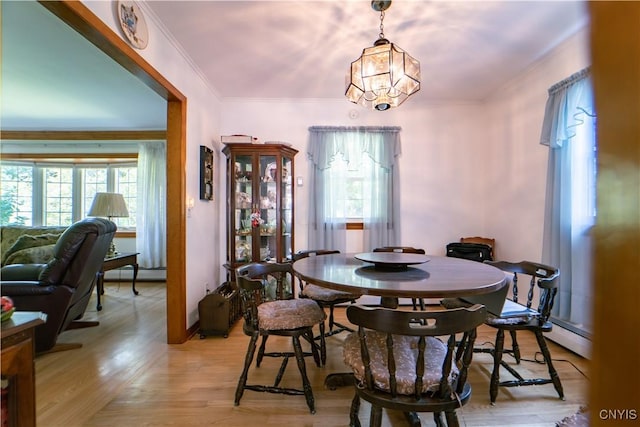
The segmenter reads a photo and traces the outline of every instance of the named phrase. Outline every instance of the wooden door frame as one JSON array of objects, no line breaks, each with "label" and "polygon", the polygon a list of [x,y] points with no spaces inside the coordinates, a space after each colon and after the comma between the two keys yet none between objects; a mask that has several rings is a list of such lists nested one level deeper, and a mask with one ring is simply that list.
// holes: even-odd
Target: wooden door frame
[{"label": "wooden door frame", "polygon": [[167,160],[166,173],[167,190],[166,199],[174,201],[166,207],[167,216],[166,221],[167,226],[166,315],[167,343],[172,344],[183,343],[189,338],[186,322],[186,153],[186,97],[82,3],[74,0],[46,1],[38,1],[42,5],[119,64],[138,78],[167,101],[166,156]]},{"label": "wooden door frame", "polygon": [[640,250],[640,146],[640,61],[640,37],[637,30],[640,19],[640,3],[619,1],[611,2],[588,2],[590,12],[592,69],[594,95],[598,124],[598,139],[597,216],[594,231],[594,261],[593,317],[594,329],[592,345],[589,404],[591,409],[590,426],[633,425],[640,418],[637,387],[640,376],[635,369],[640,353],[637,331],[640,326],[638,303],[640,296],[638,265]]}]

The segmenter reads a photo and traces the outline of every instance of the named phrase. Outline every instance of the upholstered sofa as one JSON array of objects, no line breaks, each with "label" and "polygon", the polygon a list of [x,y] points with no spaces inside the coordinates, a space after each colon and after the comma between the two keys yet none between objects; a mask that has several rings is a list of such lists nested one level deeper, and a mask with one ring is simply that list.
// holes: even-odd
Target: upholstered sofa
[{"label": "upholstered sofa", "polygon": [[53,256],[55,244],[60,236],[68,227],[54,227],[38,226],[34,227],[14,225],[0,226],[0,266],[12,264],[40,264],[47,263]]}]

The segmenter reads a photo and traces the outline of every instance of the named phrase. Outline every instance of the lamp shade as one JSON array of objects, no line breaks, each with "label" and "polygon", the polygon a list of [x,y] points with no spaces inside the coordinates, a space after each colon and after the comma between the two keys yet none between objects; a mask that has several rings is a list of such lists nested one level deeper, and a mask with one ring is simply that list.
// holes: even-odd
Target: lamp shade
[{"label": "lamp shade", "polygon": [[351,64],[347,77],[345,94],[349,101],[370,108],[382,111],[399,106],[410,96],[420,89],[420,63],[396,45],[383,38],[379,38],[373,47],[365,48],[360,57]]},{"label": "lamp shade", "polygon": [[405,51],[385,38],[383,29],[384,13],[391,5],[391,0],[371,0],[371,7],[376,11],[380,12],[380,34],[372,47],[363,49],[361,56],[351,63],[346,79],[345,95],[349,101],[375,110],[382,111],[399,106],[410,96],[420,90],[420,63]]},{"label": "lamp shade", "polygon": [[87,216],[101,217],[105,217],[109,218],[114,217],[128,217],[129,215],[128,210],[123,195],[118,193],[104,193],[98,192],[95,196]]}]

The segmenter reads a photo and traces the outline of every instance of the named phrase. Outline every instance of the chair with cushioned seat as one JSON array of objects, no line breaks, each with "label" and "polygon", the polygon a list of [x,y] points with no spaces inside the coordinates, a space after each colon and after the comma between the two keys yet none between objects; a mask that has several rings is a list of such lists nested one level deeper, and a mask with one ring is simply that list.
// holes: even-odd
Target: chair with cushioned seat
[{"label": "chair with cushioned seat", "polygon": [[[313,335],[313,327],[319,324],[322,332],[326,314],[312,299],[294,298],[293,289],[295,279],[291,263],[277,263],[255,262],[241,266],[236,269],[236,280],[240,294],[244,321],[243,330],[250,338],[243,369],[235,393],[235,406],[239,404],[245,390],[295,395],[304,395],[311,413],[315,413],[315,404],[311,385],[306,372],[305,357],[312,355],[317,366],[321,366],[319,351]],[[247,384],[249,370],[253,362],[258,339],[261,335],[262,339],[256,359],[256,367],[260,367],[263,357],[282,358],[282,362],[273,385],[265,385]],[[295,357],[302,381],[302,389],[297,389],[279,386],[290,357]],[[276,352],[265,352],[267,339],[271,335],[291,337],[294,351]],[[300,337],[309,342],[311,347],[309,352],[303,352]],[[324,347],[324,337],[321,336],[320,348]]]},{"label": "chair with cushioned seat", "polygon": [[117,228],[113,222],[102,218],[87,218],[73,224],[64,231],[55,244],[52,258],[47,264],[12,264],[4,266],[0,271],[0,287],[2,295],[12,298],[15,306],[20,311],[39,311],[48,315],[45,324],[35,327],[35,353],[81,347],[81,344],[57,344],[57,338],[65,330],[88,326],[96,326],[99,322],[81,322],[96,282],[96,277],[102,266],[105,257]]},{"label": "chair with cushioned seat", "polygon": [[[329,309],[329,315],[328,330],[324,334],[325,338],[345,331],[350,332],[354,332],[351,328],[335,321],[334,316],[334,307],[339,304],[350,303],[354,303],[363,294],[339,291],[326,288],[305,281],[299,278],[300,292],[300,296],[314,300],[320,307]],[[300,259],[312,256],[320,256],[341,253],[337,250],[307,250],[296,252],[292,257],[294,262]],[[322,354],[323,364],[326,362],[326,354]]]},{"label": "chair with cushioned seat", "polygon": [[[350,426],[360,426],[358,415],[361,398],[371,404],[370,426],[381,426],[382,408],[404,412],[409,418],[415,413],[432,412],[437,426],[445,426],[442,416],[443,412],[448,426],[458,426],[456,409],[467,403],[471,395],[471,387],[467,380],[469,366],[471,362],[477,327],[483,323],[486,317],[486,308],[480,304],[472,307],[437,311],[415,311],[380,308],[368,308],[352,304],[346,311],[349,321],[358,326],[358,331],[349,335],[344,344],[344,362],[352,368],[355,379],[355,393],[350,412]],[[454,359],[456,333],[468,332],[469,344],[459,366]],[[420,420],[413,417],[411,425],[420,425]]]},{"label": "chair with cushioned seat", "polygon": [[[494,359],[494,364],[490,384],[490,404],[495,404],[499,387],[509,387],[533,385],[553,384],[560,398],[564,400],[563,388],[559,377],[553,365],[550,352],[543,334],[552,330],[552,324],[549,319],[557,290],[557,280],[559,276],[559,270],[554,267],[530,261],[511,262],[503,261],[485,261],[486,264],[492,265],[512,275],[512,298],[506,300],[504,307],[500,316],[489,313],[485,323],[497,330],[494,348],[474,348],[475,352],[490,353]],[[534,334],[549,373],[549,378],[525,378],[512,367],[503,360],[503,354],[508,353],[514,357],[516,364],[520,364],[521,356],[516,337],[516,331],[529,331]],[[525,304],[519,304],[518,287],[518,281],[519,275],[525,275],[530,277],[528,293]],[[465,306],[465,302],[458,299],[443,299],[443,306],[447,308]],[[515,380],[500,381],[500,370],[501,365],[513,376]],[[512,339],[512,349],[504,349],[504,331],[510,332]],[[539,291],[538,306],[534,307],[534,291],[537,286]]]},{"label": "chair with cushioned seat", "polygon": [[[407,246],[386,246],[382,247],[374,248],[373,252],[393,252],[404,253],[425,254],[425,250],[420,248],[416,248]],[[414,310],[417,310],[419,304],[420,310],[425,310],[425,306],[424,299],[420,298],[421,299],[412,298],[412,305]]]}]

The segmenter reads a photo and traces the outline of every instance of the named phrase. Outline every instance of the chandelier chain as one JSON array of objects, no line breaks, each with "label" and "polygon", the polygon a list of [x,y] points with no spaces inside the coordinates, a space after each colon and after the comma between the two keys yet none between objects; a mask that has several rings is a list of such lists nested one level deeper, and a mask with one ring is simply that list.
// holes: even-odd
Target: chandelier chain
[{"label": "chandelier chain", "polygon": [[379,28],[380,28],[379,38],[384,38],[384,33],[383,29],[384,27],[383,23],[385,14],[384,11],[381,11],[380,14],[380,24]]}]

